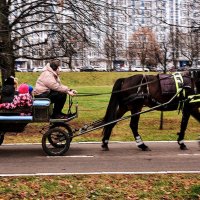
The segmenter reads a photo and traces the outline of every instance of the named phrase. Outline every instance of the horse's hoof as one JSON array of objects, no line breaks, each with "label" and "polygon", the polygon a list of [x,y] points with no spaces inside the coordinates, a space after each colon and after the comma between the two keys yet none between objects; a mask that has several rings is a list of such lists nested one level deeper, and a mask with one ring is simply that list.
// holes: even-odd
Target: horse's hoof
[{"label": "horse's hoof", "polygon": [[109,148],[102,148],[102,151],[109,151]]},{"label": "horse's hoof", "polygon": [[181,150],[188,150],[187,146],[185,144],[181,144],[180,147]]},{"label": "horse's hoof", "polygon": [[141,150],[143,151],[150,151],[152,150],[148,147],[147,147],[143,149]]},{"label": "horse's hoof", "polygon": [[102,147],[102,151],[109,151],[108,144],[102,144],[101,147]]},{"label": "horse's hoof", "polygon": [[147,146],[144,144],[142,144],[138,146],[142,151],[151,151],[151,149]]}]

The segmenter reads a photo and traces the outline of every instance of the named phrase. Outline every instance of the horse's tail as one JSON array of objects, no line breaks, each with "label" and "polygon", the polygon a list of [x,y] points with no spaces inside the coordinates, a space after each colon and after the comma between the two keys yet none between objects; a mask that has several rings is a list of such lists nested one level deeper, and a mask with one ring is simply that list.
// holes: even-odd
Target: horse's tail
[{"label": "horse's tail", "polygon": [[121,93],[119,93],[121,89],[122,81],[123,83],[124,78],[120,78],[119,80],[118,78],[114,85],[112,91],[112,92],[109,102],[105,115],[103,119],[104,123],[110,122],[110,121],[114,120],[116,116],[116,112],[119,105],[119,94]]}]

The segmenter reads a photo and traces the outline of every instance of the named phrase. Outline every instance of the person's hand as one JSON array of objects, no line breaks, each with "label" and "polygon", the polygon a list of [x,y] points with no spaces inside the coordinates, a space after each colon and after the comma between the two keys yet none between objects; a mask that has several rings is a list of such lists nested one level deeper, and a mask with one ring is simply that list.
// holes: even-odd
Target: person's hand
[{"label": "person's hand", "polygon": [[79,93],[75,90],[73,90],[71,91],[75,94]]},{"label": "person's hand", "polygon": [[77,93],[77,91],[75,90],[69,90],[68,93],[70,96],[75,96]]}]

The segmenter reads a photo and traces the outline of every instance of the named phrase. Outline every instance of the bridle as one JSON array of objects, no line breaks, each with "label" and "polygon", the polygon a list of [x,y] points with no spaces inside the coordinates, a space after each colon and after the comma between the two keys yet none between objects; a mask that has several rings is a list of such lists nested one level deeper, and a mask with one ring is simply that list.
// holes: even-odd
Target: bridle
[{"label": "bridle", "polygon": [[196,69],[194,70],[190,70],[189,72],[190,76],[193,81],[194,88],[195,94],[199,94],[200,92],[200,70]]}]

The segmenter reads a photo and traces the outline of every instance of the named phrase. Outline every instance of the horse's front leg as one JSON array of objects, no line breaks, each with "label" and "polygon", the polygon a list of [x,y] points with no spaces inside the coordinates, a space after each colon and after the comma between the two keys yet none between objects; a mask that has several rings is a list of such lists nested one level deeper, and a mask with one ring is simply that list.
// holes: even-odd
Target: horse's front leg
[{"label": "horse's front leg", "polygon": [[[135,115],[131,117],[130,126],[131,129],[133,133],[136,143],[137,146],[144,151],[151,151],[148,146],[145,145],[139,133],[138,132],[138,127],[140,116],[141,115]],[[131,114],[135,114],[137,112],[131,111]]]},{"label": "horse's front leg", "polygon": [[185,132],[187,128],[188,123],[190,116],[191,112],[190,114],[190,110],[189,107],[185,105],[185,106],[182,113],[182,117],[180,131],[178,134],[178,138],[177,140],[181,150],[188,150],[188,149],[184,142]]}]

